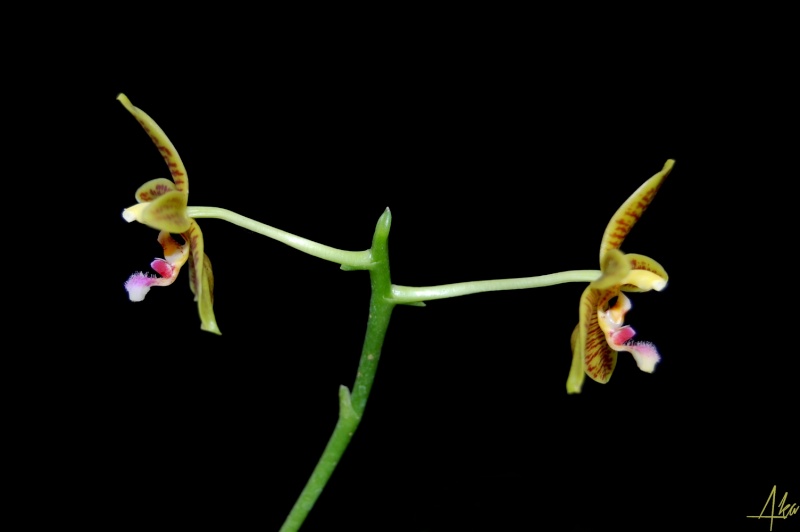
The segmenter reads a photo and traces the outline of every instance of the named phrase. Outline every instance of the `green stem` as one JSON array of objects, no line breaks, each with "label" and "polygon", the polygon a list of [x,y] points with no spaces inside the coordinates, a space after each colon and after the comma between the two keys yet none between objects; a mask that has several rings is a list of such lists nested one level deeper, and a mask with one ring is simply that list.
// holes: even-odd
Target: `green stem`
[{"label": "green stem", "polygon": [[571,270],[552,274],[530,277],[466,282],[426,287],[412,287],[392,285],[392,297],[396,303],[403,304],[468,295],[482,292],[534,288],[542,287],[571,282],[591,282],[599,278],[602,272],[598,270]]},{"label": "green stem", "polygon": [[215,218],[224,220],[257,233],[274,239],[313,256],[344,265],[352,269],[368,269],[371,264],[371,255],[370,250],[357,252],[347,251],[317,243],[259,222],[225,209],[214,207],[203,207],[189,206],[186,214],[191,218]]},{"label": "green stem", "polygon": [[388,208],[378,221],[370,254],[369,270],[372,289],[366,335],[351,397],[345,385],[340,387],[340,408],[338,421],[322,455],[300,495],[281,528],[279,532],[295,532],[299,530],[324,488],[346,449],[362,418],[375,376],[383,344],[393,309],[396,303],[392,298],[388,254],[388,237],[391,220],[391,215]]}]

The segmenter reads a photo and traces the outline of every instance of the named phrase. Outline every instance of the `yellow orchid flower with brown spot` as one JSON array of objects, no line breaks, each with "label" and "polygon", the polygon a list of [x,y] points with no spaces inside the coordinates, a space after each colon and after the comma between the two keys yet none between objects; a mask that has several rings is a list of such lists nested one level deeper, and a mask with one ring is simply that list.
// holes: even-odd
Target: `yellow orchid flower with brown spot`
[{"label": "yellow orchid flower with brown spot", "polygon": [[669,159],[661,171],[649,179],[626,200],[613,216],[604,233],[600,248],[601,276],[586,288],[581,297],[579,309],[579,322],[573,332],[571,339],[573,359],[569,376],[566,384],[568,393],[580,393],[585,375],[600,383],[607,383],[616,365],[618,351],[630,352],[641,370],[652,374],[660,358],[657,349],[650,342],[632,342],[635,332],[630,326],[624,324],[624,316],[631,307],[630,299],[622,292],[660,291],[664,289],[669,278],[663,267],[651,258],[636,254],[624,254],[619,249],[626,236],[650,203],[672,169],[675,161]]},{"label": "yellow orchid flower with brown spot", "polygon": [[[174,282],[183,264],[189,262],[190,287],[198,304],[202,330],[220,334],[213,311],[213,274],[210,261],[204,251],[203,235],[196,221],[187,215],[188,197],[188,179],[185,168],[175,148],[164,132],[146,113],[134,106],[124,94],[119,94],[117,98],[145,130],[163,157],[170,171],[173,180],[159,178],[147,182],[135,192],[136,204],[123,210],[123,217],[127,222],[137,221],[160,231],[158,239],[164,251],[164,259],[155,259],[150,265],[161,277],[153,276],[140,272],[134,273],[125,284],[131,301],[142,301],[152,286],[168,286]],[[171,234],[179,234],[185,243],[179,244]]]}]

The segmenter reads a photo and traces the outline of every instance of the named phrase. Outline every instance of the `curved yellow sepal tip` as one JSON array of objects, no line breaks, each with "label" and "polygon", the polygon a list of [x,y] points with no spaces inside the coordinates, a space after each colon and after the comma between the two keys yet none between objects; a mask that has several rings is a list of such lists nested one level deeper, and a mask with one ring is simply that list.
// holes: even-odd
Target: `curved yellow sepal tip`
[{"label": "curved yellow sepal tip", "polygon": [[602,237],[600,251],[600,259],[610,249],[619,249],[625,238],[656,195],[664,180],[670,173],[675,163],[675,159],[668,159],[662,170],[643,183],[621,206],[612,217]]},{"label": "curved yellow sepal tip", "polygon": [[221,336],[221,332],[216,323],[216,321],[212,321],[204,320],[201,324],[201,330],[213,333]]},{"label": "curved yellow sepal tip", "polygon": [[134,106],[124,93],[121,93],[116,97],[129,112],[140,124],[156,146],[166,163],[168,167],[174,183],[177,190],[188,193],[188,179],[185,167],[175,147],[161,128],[149,115],[140,109]]},{"label": "curved yellow sepal tip", "polygon": [[132,104],[127,96],[123,93],[119,93],[116,99],[121,102],[124,107],[130,112],[135,115],[135,108]]}]

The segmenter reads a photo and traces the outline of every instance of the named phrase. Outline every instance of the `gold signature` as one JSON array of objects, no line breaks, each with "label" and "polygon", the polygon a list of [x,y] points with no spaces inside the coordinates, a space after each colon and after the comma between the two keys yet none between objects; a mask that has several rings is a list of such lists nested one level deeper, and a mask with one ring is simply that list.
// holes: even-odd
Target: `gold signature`
[{"label": "gold signature", "polygon": [[[770,518],[770,531],[772,531],[773,519],[785,519],[796,514],[800,508],[797,504],[786,505],[786,500],[789,492],[785,492],[778,506],[778,515],[775,514],[776,485],[774,485],[763,508],[760,515],[756,516],[745,516],[748,518],[754,518],[758,519],[765,518]],[[771,511],[769,515],[764,515],[764,513],[770,503],[772,501]]]}]

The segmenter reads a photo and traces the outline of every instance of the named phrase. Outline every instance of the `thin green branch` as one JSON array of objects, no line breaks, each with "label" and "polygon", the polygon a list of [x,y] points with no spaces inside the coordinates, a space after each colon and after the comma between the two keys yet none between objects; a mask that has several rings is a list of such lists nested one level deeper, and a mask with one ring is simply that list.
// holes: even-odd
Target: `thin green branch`
[{"label": "thin green branch", "polygon": [[298,236],[259,222],[225,209],[213,207],[205,207],[189,206],[186,214],[191,218],[215,218],[224,220],[257,233],[276,240],[310,255],[346,266],[352,269],[366,269],[370,267],[371,261],[370,250],[360,251],[346,251],[321,244]]},{"label": "thin green branch", "polygon": [[599,278],[602,273],[598,270],[572,270],[552,274],[530,277],[465,282],[425,287],[412,287],[397,285],[392,285],[392,297],[395,303],[404,304],[455,297],[490,291],[536,288],[571,282],[591,282]]}]

